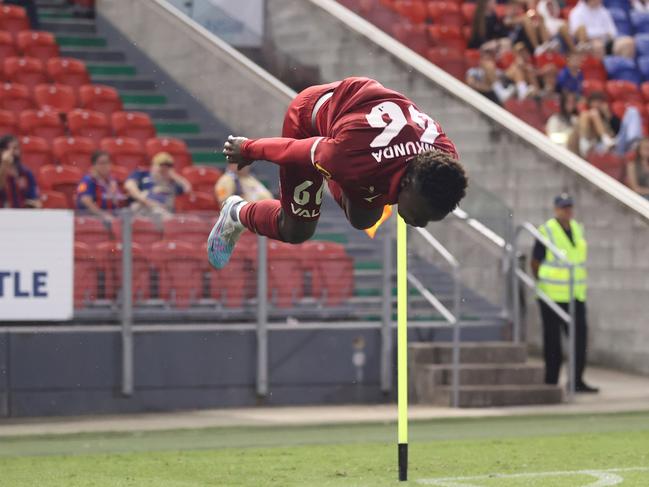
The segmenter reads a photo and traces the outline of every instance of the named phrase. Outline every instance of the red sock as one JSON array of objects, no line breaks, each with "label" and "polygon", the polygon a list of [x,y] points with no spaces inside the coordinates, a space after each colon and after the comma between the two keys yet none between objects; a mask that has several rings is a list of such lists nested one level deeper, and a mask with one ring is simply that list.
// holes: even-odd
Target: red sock
[{"label": "red sock", "polygon": [[279,200],[264,200],[254,203],[248,203],[243,206],[239,213],[239,219],[242,224],[251,231],[256,234],[263,235],[276,240],[281,240],[279,229],[279,221],[281,209],[281,204]]}]

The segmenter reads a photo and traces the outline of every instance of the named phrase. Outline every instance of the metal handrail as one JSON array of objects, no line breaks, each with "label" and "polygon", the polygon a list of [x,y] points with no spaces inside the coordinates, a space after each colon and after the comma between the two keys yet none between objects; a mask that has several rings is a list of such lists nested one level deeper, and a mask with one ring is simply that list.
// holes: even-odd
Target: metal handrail
[{"label": "metal handrail", "polygon": [[459,388],[460,384],[459,375],[460,349],[460,310],[461,298],[460,277],[459,273],[460,265],[456,258],[433,236],[426,229],[415,227],[416,232],[423,237],[426,241],[449,265],[452,269],[453,277],[453,312],[449,311],[415,276],[408,272],[407,276],[408,280],[434,308],[438,310],[442,315],[453,327],[453,337],[452,341],[453,345],[452,362],[452,403],[453,407],[459,407]]},{"label": "metal handrail", "polygon": [[[516,227],[512,244],[511,257],[511,263],[513,271],[511,274],[512,284],[514,343],[520,343],[520,298],[518,290],[518,284],[519,280],[529,288],[534,290],[537,296],[553,310],[561,319],[567,323],[569,332],[569,376],[568,401],[573,401],[576,385],[576,366],[575,307],[574,284],[575,266],[567,258],[564,252],[547,239],[528,221]],[[536,286],[534,279],[517,266],[518,250],[518,238],[523,231],[527,232],[544,245],[558,260],[562,262],[569,271],[569,312],[567,313]]]}]

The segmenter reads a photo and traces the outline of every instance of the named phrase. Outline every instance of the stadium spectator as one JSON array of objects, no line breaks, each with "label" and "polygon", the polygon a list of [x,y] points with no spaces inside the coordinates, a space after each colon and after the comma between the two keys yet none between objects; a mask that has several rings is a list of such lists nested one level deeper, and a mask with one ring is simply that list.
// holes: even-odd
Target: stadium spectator
[{"label": "stadium spectator", "polygon": [[498,15],[495,8],[496,4],[496,0],[477,0],[476,7],[471,28],[471,34],[468,45],[469,49],[478,49],[484,44],[489,41],[493,41],[496,46],[497,53],[510,50],[511,46],[511,42],[509,38],[509,31]]},{"label": "stadium spectator", "polygon": [[515,85],[518,99],[523,99],[537,95],[539,91],[539,83],[536,70],[529,52],[522,42],[518,42],[513,46],[514,59],[513,63],[507,68],[506,73],[507,77],[513,81]]},{"label": "stadium spectator", "polygon": [[480,60],[478,66],[473,67],[468,69],[466,75],[466,83],[474,89],[496,103],[502,104],[514,94],[515,88],[513,84],[497,66],[496,61],[496,44],[489,42],[483,45],[480,49]]},{"label": "stadium spectator", "polygon": [[101,151],[97,151],[91,156],[92,167],[89,173],[83,177],[77,189],[77,209],[87,211],[99,217],[103,220],[109,222],[113,220],[111,211],[120,207],[125,200],[125,196],[121,192],[117,180],[111,176],[111,161],[108,153]]},{"label": "stadium spectator", "polygon": [[168,216],[174,209],[175,196],[191,191],[191,184],[186,179],[175,172],[173,168],[174,160],[170,153],[160,152],[153,157],[150,170],[137,170],[132,173],[125,182],[124,187],[131,201],[131,209],[135,212],[152,216]]},{"label": "stadium spectator", "polygon": [[571,10],[569,18],[570,33],[576,38],[578,42],[591,43],[593,54],[602,58],[606,53],[633,59],[635,55],[635,45],[632,37],[626,36],[618,36],[617,28],[610,13],[602,3],[602,0],[582,0]]},{"label": "stadium spectator", "polygon": [[557,91],[562,92],[567,91],[572,92],[580,95],[582,91],[582,86],[584,78],[581,70],[581,66],[583,61],[583,57],[581,53],[576,52],[568,55],[566,66],[558,73],[556,84]]},{"label": "stadium spectator", "polygon": [[[541,51],[547,48],[546,43],[550,40],[550,36],[545,26],[543,17],[539,15],[535,9],[528,9],[526,0],[509,0],[507,14],[503,22],[509,31],[509,36],[513,43],[522,43],[530,54],[537,54]],[[542,44],[545,47],[541,48]]]},{"label": "stadium spectator", "polygon": [[643,138],[639,143],[635,153],[633,159],[627,162],[626,167],[626,183],[630,188],[644,197],[649,200],[649,138]]},{"label": "stadium spectator", "polygon": [[578,153],[578,136],[579,134],[577,126],[578,119],[577,104],[577,95],[572,92],[562,92],[560,95],[560,111],[550,116],[546,124],[546,133],[552,141],[567,148],[573,152]]},{"label": "stadium spectator", "polygon": [[217,200],[221,204],[230,196],[235,194],[244,198],[245,200],[254,202],[272,198],[272,194],[251,172],[249,165],[237,171],[237,164],[228,164],[226,172],[217,180],[214,189]]},{"label": "stadium spectator", "polygon": [[538,94],[541,98],[556,96],[557,86],[557,67],[552,63],[548,63],[537,69],[537,73],[539,81],[540,87]]},{"label": "stadium spectator", "polygon": [[560,6],[556,0],[540,0],[535,8],[538,14],[543,18],[546,30],[552,40],[558,40],[562,45],[564,51],[573,52],[575,48],[573,39],[570,34],[566,20],[560,17]]},{"label": "stadium spectator", "polygon": [[639,12],[643,12],[648,13],[649,11],[649,1],[647,0],[631,0],[631,6],[633,10],[634,11]]},{"label": "stadium spectator", "polygon": [[41,208],[42,204],[39,198],[39,192],[35,177],[30,170],[21,163],[21,158],[20,147],[18,139],[11,135],[7,135],[0,138],[0,208]]},{"label": "stadium spectator", "polygon": [[579,118],[579,154],[586,158],[591,150],[601,153],[606,152],[614,148],[616,153],[622,155],[629,151],[642,136],[642,121],[640,113],[636,107],[631,106],[627,108],[621,121],[612,114],[604,94],[600,92],[594,92],[587,97],[587,109],[582,111]]},{"label": "stadium spectator", "polygon": [[[569,262],[575,266],[574,274],[575,324],[576,355],[575,392],[596,393],[600,390],[586,384],[583,379],[586,360],[587,338],[586,303],[587,286],[586,282],[587,276],[586,268],[587,246],[582,225],[573,220],[573,199],[565,192],[554,199],[555,216],[539,227],[539,231],[543,237],[564,252]],[[537,240],[534,245],[531,266],[533,274],[537,280],[537,288],[568,313],[571,298],[569,269],[558,265],[555,255]],[[557,385],[562,361],[561,340],[561,330],[568,331],[566,323],[543,301],[538,299],[542,318],[545,368],[545,383]]]}]

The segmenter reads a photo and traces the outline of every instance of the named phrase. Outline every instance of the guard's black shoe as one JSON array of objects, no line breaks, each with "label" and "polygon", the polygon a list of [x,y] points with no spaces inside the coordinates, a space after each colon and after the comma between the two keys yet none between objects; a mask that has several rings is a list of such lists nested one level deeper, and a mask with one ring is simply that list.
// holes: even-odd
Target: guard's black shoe
[{"label": "guard's black shoe", "polygon": [[594,394],[599,393],[599,388],[590,386],[583,382],[577,384],[575,392],[580,393],[589,393]]}]

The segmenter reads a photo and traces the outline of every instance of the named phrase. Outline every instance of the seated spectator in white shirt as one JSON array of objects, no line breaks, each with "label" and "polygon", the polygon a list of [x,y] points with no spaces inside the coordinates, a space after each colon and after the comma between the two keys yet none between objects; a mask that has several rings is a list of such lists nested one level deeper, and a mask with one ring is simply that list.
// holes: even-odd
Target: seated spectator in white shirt
[{"label": "seated spectator in white shirt", "polygon": [[561,10],[557,0],[540,0],[536,7],[536,11],[544,20],[545,27],[552,39],[560,39],[562,43],[566,46],[568,52],[573,52],[575,48],[574,43],[569,31],[567,21],[560,17]]},{"label": "seated spectator in white shirt", "polygon": [[635,46],[633,38],[628,36],[618,36],[618,32],[610,12],[604,7],[601,0],[582,0],[570,11],[569,22],[570,33],[580,42],[592,44],[593,52],[597,57],[602,57],[606,54],[612,54],[632,59],[635,57]]}]

